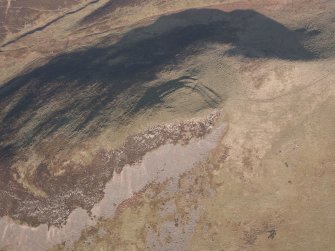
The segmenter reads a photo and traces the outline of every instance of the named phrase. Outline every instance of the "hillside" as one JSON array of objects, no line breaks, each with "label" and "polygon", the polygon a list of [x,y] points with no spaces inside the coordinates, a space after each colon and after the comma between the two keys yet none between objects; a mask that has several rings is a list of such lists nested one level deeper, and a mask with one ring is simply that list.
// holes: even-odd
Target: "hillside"
[{"label": "hillside", "polygon": [[279,0],[257,1],[212,0],[166,1],[160,0],[130,1],[36,1],[0,1],[1,24],[0,67],[0,214],[0,249],[7,250],[332,250],[333,242],[335,201],[333,197],[335,168],[335,91],[333,83],[335,79],[335,1]]}]

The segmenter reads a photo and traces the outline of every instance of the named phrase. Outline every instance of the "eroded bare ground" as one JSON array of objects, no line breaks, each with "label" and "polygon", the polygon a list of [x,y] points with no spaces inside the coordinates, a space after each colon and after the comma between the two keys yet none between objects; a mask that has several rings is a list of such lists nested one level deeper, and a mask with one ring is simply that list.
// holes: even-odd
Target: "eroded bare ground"
[{"label": "eroded bare ground", "polygon": [[[333,250],[334,241],[331,234],[335,232],[334,211],[335,139],[334,63],[335,3],[331,1],[201,1],[100,1],[48,23],[42,24],[13,37],[13,42],[3,44],[1,53],[0,114],[0,214],[18,221],[2,218],[2,240],[7,237],[8,249],[43,250],[57,243],[51,250]],[[200,163],[194,165],[195,145],[211,132],[214,122],[219,129],[222,122],[229,125],[226,135],[215,134],[216,148]],[[67,217],[80,208],[90,211],[99,219],[90,220],[84,213],[82,225]],[[48,243],[40,247],[37,243],[27,244],[40,231],[48,236]],[[45,229],[46,223],[53,229],[62,226],[68,238]],[[182,143],[189,148],[181,158],[175,151]],[[150,168],[152,173],[150,181],[140,176]],[[20,229],[20,239],[16,243],[14,229]],[[132,167],[139,171],[136,177],[129,174]],[[165,168],[178,175],[164,175]],[[29,224],[22,231],[20,224]],[[218,109],[225,119],[219,118]],[[15,64],[19,55],[22,61]],[[171,154],[171,162],[165,155]]]},{"label": "eroded bare ground", "polygon": [[[66,175],[53,175],[48,169],[47,164],[43,163],[39,164],[32,177],[29,177],[29,185],[35,188],[35,194],[29,193],[29,187],[22,187],[14,180],[9,179],[6,185],[7,189],[3,191],[2,200],[7,202],[2,204],[0,209],[3,216],[8,215],[15,219],[36,227],[41,224],[56,225],[60,225],[65,223],[68,216],[75,208],[80,207],[89,211],[98,202],[103,198],[105,185],[112,177],[114,172],[120,173],[125,165],[132,165],[140,161],[145,154],[165,144],[175,144],[180,143],[187,144],[190,139],[203,137],[210,131],[217,115],[214,114],[208,118],[202,121],[193,121],[177,124],[157,126],[142,133],[127,137],[124,144],[120,148],[110,151],[102,150],[95,155],[90,166],[80,166],[70,162],[66,168]],[[13,176],[16,177],[14,172]]]}]

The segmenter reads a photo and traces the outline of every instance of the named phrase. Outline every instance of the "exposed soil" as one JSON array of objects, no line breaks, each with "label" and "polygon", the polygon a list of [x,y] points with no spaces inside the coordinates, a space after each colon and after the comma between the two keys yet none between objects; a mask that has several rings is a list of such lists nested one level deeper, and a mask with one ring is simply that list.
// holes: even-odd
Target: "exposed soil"
[{"label": "exposed soil", "polygon": [[123,146],[118,149],[111,151],[102,151],[97,154],[90,165],[86,166],[75,166],[72,164],[67,168],[65,173],[57,176],[51,175],[46,164],[41,163],[29,181],[45,193],[47,197],[37,197],[30,193],[26,190],[12,178],[15,174],[15,170],[11,170],[2,164],[1,184],[2,188],[0,195],[1,201],[6,201],[6,203],[1,203],[0,210],[2,216],[8,215],[15,219],[33,226],[37,226],[45,223],[49,225],[60,225],[65,223],[68,216],[75,208],[80,207],[89,211],[98,202],[103,198],[105,185],[112,177],[114,172],[120,173],[125,165],[131,165],[139,161],[147,153],[165,144],[175,144],[180,143],[187,144],[191,138],[199,138],[209,133],[218,114],[215,114],[202,121],[193,121],[177,124],[159,126],[148,130],[140,134],[128,137]]}]

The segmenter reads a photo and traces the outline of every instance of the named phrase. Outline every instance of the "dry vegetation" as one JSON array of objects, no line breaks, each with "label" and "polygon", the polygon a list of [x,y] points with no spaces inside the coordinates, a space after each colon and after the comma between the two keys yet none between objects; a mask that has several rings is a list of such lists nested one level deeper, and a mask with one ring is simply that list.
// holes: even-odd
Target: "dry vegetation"
[{"label": "dry vegetation", "polygon": [[[193,0],[187,1],[116,1],[99,1],[86,5],[73,0],[75,11],[62,12],[47,19],[41,18],[30,28],[5,39],[0,50],[0,106],[0,214],[35,227],[45,224],[61,226],[76,208],[91,210],[104,196],[104,189],[115,173],[122,174],[123,166],[138,164],[147,153],[167,144],[187,144],[194,138],[202,138],[210,132],[215,121],[217,125],[224,122],[216,115],[207,115],[222,113],[230,128],[208,157],[180,176],[176,175],[163,182],[150,183],[118,206],[115,216],[105,217],[94,215],[97,219],[81,232],[79,240],[54,246],[51,250],[332,250],[333,244],[335,199],[333,200],[335,167],[335,104],[334,100],[335,32],[334,1],[256,1]],[[38,246],[26,247],[12,244],[19,249],[28,250]],[[0,236],[6,236],[5,227],[0,225]],[[27,226],[24,230],[28,240],[30,234]]]}]

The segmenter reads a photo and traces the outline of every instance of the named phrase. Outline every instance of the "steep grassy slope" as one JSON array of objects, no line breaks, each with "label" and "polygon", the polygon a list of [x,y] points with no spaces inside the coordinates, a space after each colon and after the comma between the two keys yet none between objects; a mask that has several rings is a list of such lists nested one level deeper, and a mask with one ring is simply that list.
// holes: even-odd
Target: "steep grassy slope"
[{"label": "steep grassy slope", "polygon": [[[0,234],[6,237],[7,229],[19,229],[24,237],[19,244],[8,237],[5,242],[13,248],[26,250],[45,247],[27,244],[34,235],[34,227],[48,238],[47,246],[65,240],[52,233],[61,225],[79,235],[82,230],[69,220],[79,207],[89,211],[94,220],[74,245],[59,245],[55,249],[102,250],[189,250],[304,249],[309,247],[327,249],[333,244],[330,236],[322,233],[322,226],[333,232],[332,212],[335,207],[331,195],[334,188],[331,184],[335,159],[332,151],[334,144],[334,72],[334,4],[331,0],[319,5],[316,1],[193,1],[100,1],[36,27],[2,45],[0,57],[4,59],[1,63],[0,107],[0,214],[18,221],[0,224]],[[124,169],[134,168],[166,145],[190,145],[221,127],[223,122],[229,129],[206,160],[199,163],[182,175],[177,174],[162,183],[160,179],[136,191],[131,190],[136,178],[122,175]],[[130,183],[128,199],[119,205],[115,214],[100,219],[99,204],[104,198],[118,195],[104,189],[119,174],[122,182]],[[165,163],[154,162],[158,173],[164,173]],[[22,61],[15,65],[18,56],[22,56]],[[52,228],[45,231],[43,223]],[[21,229],[19,223],[30,226]]]},{"label": "steep grassy slope", "polygon": [[[286,60],[312,60],[315,56],[303,47],[302,42],[303,37],[273,20],[253,11],[236,11],[228,13],[217,10],[190,10],[160,18],[148,27],[136,29],[127,33],[115,44],[107,46],[108,37],[103,40],[102,45],[55,57],[46,64],[13,79],[1,87],[1,105],[5,108],[2,112],[1,135],[2,177],[3,190],[13,191],[13,187],[24,188],[20,200],[14,199],[16,207],[4,207],[2,214],[8,214],[12,209],[17,218],[22,214],[30,218],[29,206],[26,213],[21,204],[32,199],[26,195],[26,190],[41,200],[41,204],[50,207],[50,202],[66,208],[73,208],[70,202],[60,203],[58,199],[51,199],[59,194],[58,187],[64,177],[70,175],[67,171],[85,173],[96,160],[100,152],[111,149],[114,143],[92,146],[99,136],[109,131],[111,143],[117,136],[122,138],[118,132],[127,122],[136,127],[135,119],[147,111],[166,111],[176,118],[182,116],[195,116],[203,110],[218,108],[233,89],[231,81],[224,84],[220,82],[203,81],[201,74],[210,74],[202,66],[185,68],[184,64],[188,61],[194,61],[195,57],[208,56],[207,60],[220,60],[241,55],[246,58],[276,58]],[[47,184],[36,184],[43,169],[46,176],[61,174],[55,181],[50,180]],[[224,75],[219,80],[230,81],[224,74],[234,74],[234,69],[227,62],[221,66]],[[42,209],[40,213],[43,219],[60,221],[58,216],[45,215]],[[184,105],[179,106],[178,101],[185,92],[189,93]],[[222,58],[212,59],[210,54],[219,51]],[[86,158],[77,157],[81,149],[86,149]],[[73,189],[84,189],[82,184],[73,184]],[[3,200],[12,201],[14,197],[5,196]],[[61,209],[53,211],[58,215]],[[170,78],[159,77],[165,74]]]}]

